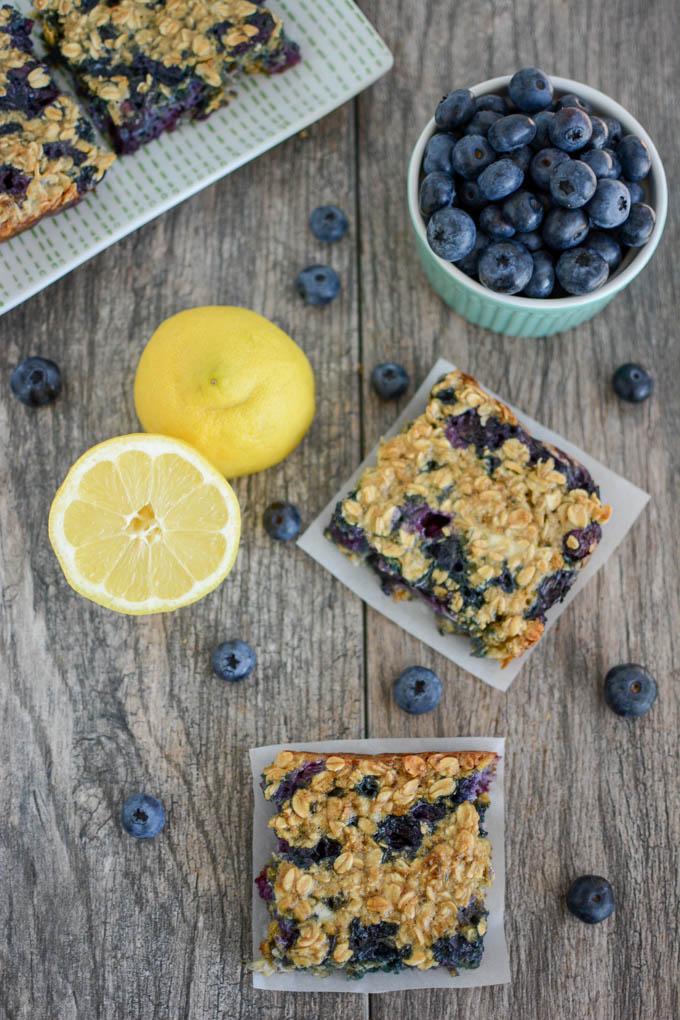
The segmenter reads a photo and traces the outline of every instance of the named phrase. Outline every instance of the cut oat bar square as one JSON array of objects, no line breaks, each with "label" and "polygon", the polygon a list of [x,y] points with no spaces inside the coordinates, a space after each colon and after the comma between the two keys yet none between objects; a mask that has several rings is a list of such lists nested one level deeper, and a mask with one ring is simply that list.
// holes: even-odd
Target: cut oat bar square
[{"label": "cut oat bar square", "polygon": [[453,972],[480,966],[487,923],[485,892],[492,880],[491,846],[483,826],[498,756],[492,752],[452,752],[370,755],[284,751],[263,771],[262,784],[265,796],[278,810],[269,823],[277,838],[278,848],[255,881],[261,898],[266,902],[271,919],[256,967],[264,972],[302,970],[323,976],[340,972],[357,979],[368,973],[444,967]]},{"label": "cut oat bar square", "polygon": [[544,632],[547,609],[566,596],[581,569],[601,539],[601,526],[610,518],[611,508],[601,502],[597,486],[587,469],[560,450],[531,436],[507,406],[484,391],[473,378],[456,369],[434,384],[426,410],[399,434],[381,443],[376,464],[363,472],[356,489],[337,505],[325,535],[353,559],[364,562],[376,573],[385,593],[397,599],[420,598],[436,612],[441,630],[470,636],[476,654],[509,663],[535,644]]},{"label": "cut oat bar square", "polygon": [[9,4],[0,7],[0,240],[6,240],[48,215],[75,204],[100,181],[115,157],[96,145],[93,129],[72,98],[62,93],[54,81],[47,66],[34,55],[31,34],[32,22]]},{"label": "cut oat bar square", "polygon": [[202,119],[229,101],[232,95],[237,72],[276,74],[299,62],[299,48],[285,36],[280,19],[265,6],[250,0],[49,0],[36,0],[47,44],[71,72],[97,126],[109,135],[117,152],[130,153],[163,132],[174,129],[181,120]]}]

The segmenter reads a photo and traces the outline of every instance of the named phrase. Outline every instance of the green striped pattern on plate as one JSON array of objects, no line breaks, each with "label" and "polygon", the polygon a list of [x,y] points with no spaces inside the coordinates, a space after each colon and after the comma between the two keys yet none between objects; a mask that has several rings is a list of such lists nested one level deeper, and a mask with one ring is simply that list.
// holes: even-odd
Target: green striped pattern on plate
[{"label": "green striped pattern on plate", "polygon": [[[95,192],[87,196],[78,206],[38,223],[28,231],[0,245],[0,313],[7,311],[143,224],[332,111],[379,78],[392,66],[392,55],[353,0],[275,0],[270,5],[282,16],[287,34],[301,45],[303,62],[275,79],[258,76],[240,78],[235,100],[203,123],[185,124],[173,133],[162,136],[134,155],[119,158]],[[19,8],[30,14],[31,0],[14,0]]]}]

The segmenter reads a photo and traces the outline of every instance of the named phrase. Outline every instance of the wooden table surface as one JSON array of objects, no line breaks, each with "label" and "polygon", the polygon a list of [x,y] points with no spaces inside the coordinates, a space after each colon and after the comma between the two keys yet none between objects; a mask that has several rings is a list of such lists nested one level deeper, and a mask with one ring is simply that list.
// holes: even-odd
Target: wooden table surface
[{"label": "wooden table surface", "polygon": [[[543,1020],[673,1020],[680,1015],[679,993],[678,628],[679,446],[677,277],[680,38],[680,7],[672,0],[566,3],[556,0],[363,0],[362,6],[395,54],[395,70],[353,103],[139,231],[0,320],[3,371],[0,530],[2,629],[0,833],[0,1016],[5,1020],[440,1020]],[[395,417],[396,406],[379,402],[365,381],[370,366],[388,358],[403,361],[417,383],[442,354],[651,493],[652,502],[620,549],[550,633],[506,695],[459,670],[370,610],[302,552],[269,541],[260,524],[268,502],[287,497],[311,519]],[[251,803],[247,748],[262,743],[365,736],[507,735],[507,929],[513,982],[505,987],[383,995],[290,995],[253,992],[250,979]],[[594,84],[630,108],[655,138],[669,173],[671,208],[664,242],[643,276],[591,323],[545,342],[503,338],[465,324],[430,292],[414,255],[404,202],[405,168],[411,146],[443,91],[527,65]],[[302,344],[318,380],[318,416],[304,444],[282,466],[236,484],[244,513],[244,538],[236,569],[223,587],[200,603],[167,617],[123,618],[77,597],[66,585],[47,542],[46,520],[51,497],[73,459],[98,440],[137,429],[131,383],[142,346],[161,319],[185,307],[208,303],[245,304],[271,317]],[[645,662],[659,680],[660,699],[648,718],[628,724],[605,708],[600,691],[605,671],[620,660]],[[37,353],[54,358],[64,370],[65,393],[53,407],[33,413],[12,398],[7,373],[22,357]],[[608,875],[617,893],[617,913],[608,923],[587,928],[566,914],[562,897],[570,879],[584,871]],[[413,662],[436,668],[446,683],[438,711],[415,719],[394,708],[389,691],[394,675]],[[161,796],[169,812],[166,830],[156,841],[139,844],[122,833],[118,818],[121,800],[140,788]],[[343,277],[343,296],[325,310],[306,309],[293,291],[292,279],[304,264],[327,259]],[[210,674],[212,645],[237,635],[253,643],[260,659],[256,675],[232,688]],[[656,375],[656,396],[642,406],[623,406],[609,390],[614,367],[638,359]],[[312,207],[336,202],[351,216],[351,237],[330,248],[317,244],[305,226]]]}]

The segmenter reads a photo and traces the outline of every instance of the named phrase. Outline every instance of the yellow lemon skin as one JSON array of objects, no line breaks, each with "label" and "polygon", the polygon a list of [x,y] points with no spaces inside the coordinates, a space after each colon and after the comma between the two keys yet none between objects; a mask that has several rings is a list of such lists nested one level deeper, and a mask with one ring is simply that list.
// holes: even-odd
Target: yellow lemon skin
[{"label": "yellow lemon skin", "polygon": [[228,478],[255,473],[282,461],[299,444],[312,422],[315,408],[314,376],[306,355],[288,335],[264,317],[243,307],[208,306],[185,310],[165,320],[153,334],[141,356],[136,373],[134,395],[137,414],[145,431],[173,436],[192,444]]}]

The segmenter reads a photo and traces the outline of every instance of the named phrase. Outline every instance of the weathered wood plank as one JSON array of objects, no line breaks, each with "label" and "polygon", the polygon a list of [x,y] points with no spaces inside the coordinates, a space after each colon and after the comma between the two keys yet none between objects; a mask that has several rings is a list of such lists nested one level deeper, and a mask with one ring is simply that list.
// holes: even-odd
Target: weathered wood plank
[{"label": "weathered wood plank", "polygon": [[[508,867],[507,926],[514,978],[511,987],[448,994],[433,992],[371,998],[371,1016],[377,1020],[409,1020],[418,1017],[597,1018],[601,1020],[678,1016],[678,948],[672,926],[658,921],[678,898],[677,680],[678,640],[672,623],[678,614],[677,386],[678,355],[673,318],[678,296],[671,253],[678,238],[678,203],[672,187],[680,154],[670,104],[680,68],[677,46],[680,12],[669,3],[619,5],[615,18],[607,4],[460,3],[363,0],[362,6],[395,53],[395,72],[359,99],[363,362],[366,376],[374,363],[392,357],[405,363],[417,384],[439,354],[446,356],[652,493],[653,502],[627,541],[547,639],[506,696],[485,687],[369,610],[367,622],[369,729],[372,735],[506,734],[509,739],[507,834]],[[404,199],[405,171],[411,146],[443,92],[530,64],[598,86],[632,109],[657,141],[670,175],[672,208],[665,242],[643,277],[591,324],[547,342],[500,338],[470,326],[448,311],[428,287],[412,247]],[[629,660],[646,662],[659,678],[662,700],[648,719],[628,726],[605,709],[599,687],[608,666]],[[620,904],[614,921],[586,930],[564,912],[562,896],[570,878],[590,870],[610,876]],[[411,720],[392,705],[389,684],[402,668],[415,662],[434,667],[447,682],[440,711]],[[657,375],[657,396],[643,407],[622,407],[608,388],[613,368],[630,359],[640,360]],[[392,421],[396,410],[376,400],[365,380],[364,445],[367,450]]]}]

